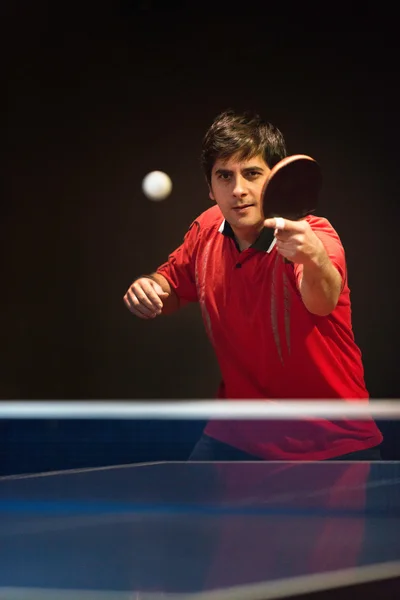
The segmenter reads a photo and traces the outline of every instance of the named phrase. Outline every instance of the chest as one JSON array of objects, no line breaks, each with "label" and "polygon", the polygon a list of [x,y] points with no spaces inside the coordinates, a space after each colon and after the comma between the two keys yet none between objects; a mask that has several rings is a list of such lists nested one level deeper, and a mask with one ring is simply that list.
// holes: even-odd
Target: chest
[{"label": "chest", "polygon": [[292,264],[288,263],[273,249],[271,253],[262,252],[250,248],[240,253],[230,239],[223,243],[216,244],[210,241],[197,256],[195,275],[199,301],[202,308],[206,310],[210,318],[215,321],[235,323],[239,320],[261,326],[266,319],[270,320],[271,314],[280,310],[289,311],[294,302],[298,301],[299,297]]}]

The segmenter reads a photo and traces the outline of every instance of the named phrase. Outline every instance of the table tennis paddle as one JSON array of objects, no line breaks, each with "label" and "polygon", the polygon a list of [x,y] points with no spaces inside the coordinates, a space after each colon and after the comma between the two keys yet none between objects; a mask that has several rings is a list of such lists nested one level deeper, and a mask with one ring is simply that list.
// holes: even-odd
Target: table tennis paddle
[{"label": "table tennis paddle", "polygon": [[281,217],[292,220],[298,220],[314,212],[317,207],[319,194],[322,184],[322,176],[319,164],[314,159],[306,155],[299,154],[286,157],[277,163],[270,172],[262,193],[264,218]]}]

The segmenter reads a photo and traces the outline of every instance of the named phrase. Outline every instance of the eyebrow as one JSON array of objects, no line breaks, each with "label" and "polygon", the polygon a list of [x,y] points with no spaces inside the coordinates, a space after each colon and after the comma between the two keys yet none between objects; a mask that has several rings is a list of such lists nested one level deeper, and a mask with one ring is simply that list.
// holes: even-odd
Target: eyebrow
[{"label": "eyebrow", "polygon": [[[264,170],[261,166],[257,165],[253,166],[249,166],[241,170],[244,172],[257,171],[264,172]],[[232,170],[221,168],[220,168],[215,171],[216,174],[232,174],[233,172]]]}]

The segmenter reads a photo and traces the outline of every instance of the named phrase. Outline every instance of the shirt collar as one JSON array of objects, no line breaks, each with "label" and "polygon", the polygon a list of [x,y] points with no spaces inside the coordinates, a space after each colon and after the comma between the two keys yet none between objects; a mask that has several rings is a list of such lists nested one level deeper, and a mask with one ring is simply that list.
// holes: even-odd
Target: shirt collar
[{"label": "shirt collar", "polygon": [[[274,234],[273,229],[263,228],[260,233],[260,234],[253,244],[250,247],[262,252],[270,253],[275,245],[276,241]],[[234,233],[230,224],[225,220],[223,220],[220,226],[218,231],[224,235],[233,239],[237,245],[236,239]]]}]

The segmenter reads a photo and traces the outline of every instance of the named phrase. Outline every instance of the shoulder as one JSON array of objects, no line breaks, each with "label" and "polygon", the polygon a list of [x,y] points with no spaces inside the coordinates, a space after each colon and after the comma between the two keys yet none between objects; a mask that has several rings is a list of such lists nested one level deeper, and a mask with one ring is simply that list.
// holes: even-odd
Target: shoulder
[{"label": "shoulder", "polygon": [[313,216],[306,217],[313,231],[322,242],[327,252],[330,259],[341,275],[344,281],[345,277],[346,267],[345,251],[341,240],[337,232],[328,219],[322,217],[311,215]]},{"label": "shoulder", "polygon": [[329,220],[324,217],[313,215],[306,216],[306,220],[309,224],[315,233],[324,235],[324,234],[336,239],[337,241],[341,241],[338,233]]},{"label": "shoulder", "polygon": [[224,219],[224,218],[218,206],[216,205],[211,207],[202,213],[194,219],[189,228],[190,229],[195,225],[199,230],[203,231],[217,229],[220,227]]},{"label": "shoulder", "polygon": [[185,235],[185,239],[190,239],[205,240],[217,233],[224,220],[224,218],[218,206],[215,205],[202,213],[191,222]]},{"label": "shoulder", "polygon": [[203,244],[207,243],[210,238],[216,235],[224,219],[219,207],[217,205],[210,208],[199,215],[191,222],[184,236],[183,246],[191,253],[192,253],[201,248]]}]

